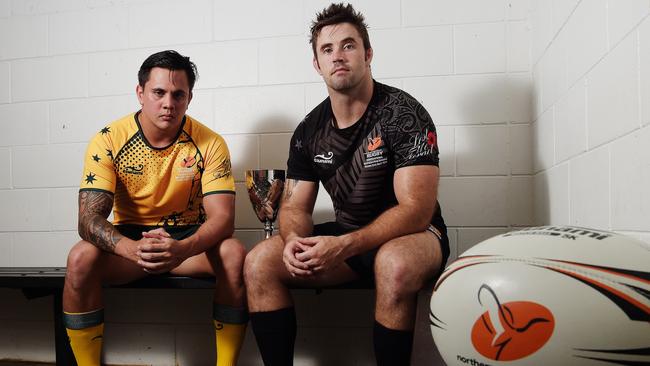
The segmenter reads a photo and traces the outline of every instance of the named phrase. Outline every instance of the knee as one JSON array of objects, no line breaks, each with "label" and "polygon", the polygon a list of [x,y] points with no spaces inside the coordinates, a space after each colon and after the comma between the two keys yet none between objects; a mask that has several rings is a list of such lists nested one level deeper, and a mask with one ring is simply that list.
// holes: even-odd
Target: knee
[{"label": "knee", "polygon": [[375,269],[376,283],[378,294],[382,294],[386,296],[397,298],[401,298],[405,296],[409,296],[418,292],[422,285],[421,281],[415,273],[413,265],[406,260],[395,253],[391,253],[387,255],[381,255],[381,250],[377,256],[375,262]]},{"label": "knee", "polygon": [[252,289],[261,281],[270,280],[269,276],[272,276],[272,271],[269,271],[269,263],[272,255],[279,255],[271,249],[270,241],[266,240],[256,245],[246,256],[244,264],[244,278],[247,288]]},{"label": "knee", "polygon": [[238,239],[226,239],[219,248],[219,255],[222,259],[223,266],[226,272],[235,273],[240,277],[243,270],[244,262],[247,252],[245,247]]},{"label": "knee", "polygon": [[102,253],[100,249],[85,241],[81,241],[73,246],[68,255],[66,273],[66,282],[76,288],[82,287],[85,282],[92,278],[93,274],[97,269],[97,263]]}]

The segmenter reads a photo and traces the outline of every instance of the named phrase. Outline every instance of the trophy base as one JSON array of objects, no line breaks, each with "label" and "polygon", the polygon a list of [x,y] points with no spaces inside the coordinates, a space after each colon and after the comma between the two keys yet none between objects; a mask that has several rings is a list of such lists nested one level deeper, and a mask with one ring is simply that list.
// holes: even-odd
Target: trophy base
[{"label": "trophy base", "polygon": [[272,235],[274,230],[273,227],[272,221],[268,220],[266,220],[264,224],[265,238],[265,239],[269,239]]}]

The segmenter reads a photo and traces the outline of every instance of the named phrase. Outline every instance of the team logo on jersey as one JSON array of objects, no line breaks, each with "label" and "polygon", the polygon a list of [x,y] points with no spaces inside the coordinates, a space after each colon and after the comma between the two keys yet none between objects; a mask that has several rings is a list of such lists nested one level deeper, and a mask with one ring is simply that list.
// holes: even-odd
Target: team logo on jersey
[{"label": "team logo on jersey", "polygon": [[368,137],[367,153],[365,151],[363,164],[364,168],[371,168],[384,165],[388,162],[388,158],[384,155],[385,151],[383,143],[381,136],[375,137]]},{"label": "team logo on jersey", "polygon": [[368,146],[368,150],[369,152],[373,151],[382,146],[382,141],[381,136],[377,136],[379,137],[369,138],[368,139],[369,141]]},{"label": "team logo on jersey", "polygon": [[196,160],[194,157],[190,156],[189,156],[185,158],[183,158],[180,162],[180,166],[183,168],[189,168],[193,166],[196,162]]},{"label": "team logo on jersey", "polygon": [[314,162],[324,164],[333,164],[333,154],[330,150],[330,152],[315,155],[314,158]]}]

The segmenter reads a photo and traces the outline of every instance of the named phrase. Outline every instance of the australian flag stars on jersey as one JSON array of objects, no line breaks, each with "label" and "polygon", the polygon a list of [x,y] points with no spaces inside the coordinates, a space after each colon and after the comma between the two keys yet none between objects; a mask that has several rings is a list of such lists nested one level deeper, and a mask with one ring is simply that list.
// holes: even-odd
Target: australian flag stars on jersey
[{"label": "australian flag stars on jersey", "polygon": [[[291,140],[287,178],[296,180],[321,181],[332,199],[337,222],[348,229],[356,229],[368,224],[383,212],[397,203],[393,187],[393,177],[396,170],[403,167],[418,165],[439,165],[436,129],[431,118],[423,106],[406,92],[374,81],[373,95],[365,113],[358,122],[348,128],[340,129],[335,127],[330,99],[326,99],[309,113],[296,129]],[[440,206],[436,202],[436,209],[431,221],[434,226],[440,228],[444,227]]]}]

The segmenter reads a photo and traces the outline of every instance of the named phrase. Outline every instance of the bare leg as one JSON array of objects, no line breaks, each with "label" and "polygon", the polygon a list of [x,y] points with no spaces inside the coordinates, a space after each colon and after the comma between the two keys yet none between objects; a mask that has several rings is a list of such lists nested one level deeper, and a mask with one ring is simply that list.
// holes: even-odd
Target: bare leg
[{"label": "bare leg", "polygon": [[170,272],[174,274],[200,277],[203,276],[215,276],[216,280],[216,285],[214,297],[214,302],[231,306],[236,306],[240,307],[245,306],[245,290],[242,271],[246,254],[246,249],[240,241],[234,238],[229,238],[205,253],[189,258]]},{"label": "bare leg", "polygon": [[85,241],[79,241],[71,250],[68,257],[66,276],[63,295],[64,323],[72,350],[79,365],[99,365],[103,340],[103,318],[102,283],[108,283],[115,284],[128,282],[147,275],[138,265],[118,256],[102,251],[92,244]]},{"label": "bare leg", "polygon": [[74,313],[85,312],[98,309],[103,306],[102,293],[102,283],[117,284],[126,283],[143,277],[147,274],[137,265],[121,257],[105,252],[88,242],[80,240],[71,250],[68,257],[66,275],[63,294],[63,311]]},{"label": "bare leg", "polygon": [[381,246],[375,259],[375,275],[377,291],[374,336],[375,354],[378,366],[389,365],[405,365],[409,363],[411,354],[418,292],[424,285],[426,281],[434,276],[441,264],[441,249],[437,238],[431,232],[424,232],[396,238]]},{"label": "bare leg", "polygon": [[417,296],[418,292],[425,284],[427,280],[431,279],[440,268],[442,257],[439,241],[431,232],[426,232],[409,235],[394,239],[382,245],[377,254],[375,261],[375,271],[377,291],[376,310],[376,319],[382,324],[392,329],[409,330],[414,328]]},{"label": "bare leg", "polygon": [[249,308],[251,312],[271,311],[294,306],[289,290],[290,287],[314,287],[335,285],[357,279],[358,275],[348,267],[345,263],[329,272],[302,278],[293,276],[288,272],[282,259],[282,252],[284,248],[284,242],[280,236],[274,236],[255,246],[245,259],[244,274],[247,290]]},{"label": "bare leg", "polygon": [[294,277],[287,271],[282,259],[284,243],[280,236],[275,236],[257,245],[246,258],[244,269],[244,275],[247,288],[248,302],[251,313],[251,324],[265,365],[293,365],[293,353],[296,334],[296,322],[292,299],[289,290],[290,286],[323,286],[332,285],[355,279],[357,275],[345,264],[340,265],[330,272],[304,278]]},{"label": "bare leg", "polygon": [[213,321],[215,329],[215,336],[217,356],[217,366],[236,365],[245,334],[248,316],[245,306],[245,292],[243,280],[243,267],[246,251],[241,242],[234,238],[228,238],[206,252],[188,259],[171,272],[175,274],[194,276],[214,275],[216,279],[213,307]]}]

